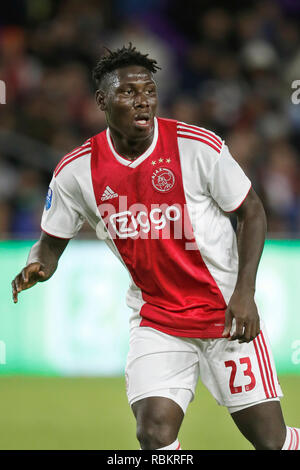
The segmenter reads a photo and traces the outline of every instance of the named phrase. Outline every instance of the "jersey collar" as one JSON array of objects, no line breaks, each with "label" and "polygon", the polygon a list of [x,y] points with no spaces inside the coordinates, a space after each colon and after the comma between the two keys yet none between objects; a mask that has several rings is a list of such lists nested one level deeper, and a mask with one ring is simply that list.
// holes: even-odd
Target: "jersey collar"
[{"label": "jersey collar", "polygon": [[110,133],[109,128],[107,128],[106,133],[107,140],[111,151],[113,155],[119,162],[125,166],[132,168],[135,168],[144,161],[147,157],[151,155],[155,148],[157,143],[158,137],[158,126],[157,119],[155,116],[154,121],[154,133],[153,140],[151,144],[145,152],[134,160],[130,160],[123,157],[117,153],[113,145]]}]

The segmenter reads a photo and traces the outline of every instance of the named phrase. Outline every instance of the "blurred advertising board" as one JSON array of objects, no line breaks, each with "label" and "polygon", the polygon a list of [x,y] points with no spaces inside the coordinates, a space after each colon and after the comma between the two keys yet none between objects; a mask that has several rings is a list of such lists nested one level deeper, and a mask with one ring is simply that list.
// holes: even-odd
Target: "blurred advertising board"
[{"label": "blurred advertising board", "polygon": [[[1,262],[0,279],[0,374],[25,374],[71,376],[92,376],[119,375],[123,374],[128,349],[129,325],[129,309],[126,305],[125,297],[129,282],[128,274],[117,258],[109,251],[104,242],[73,240],[67,248],[60,261],[57,271],[50,280],[20,294],[18,304],[13,304],[11,297],[11,281],[25,264],[32,241],[0,241],[0,258]],[[300,278],[299,274],[300,258],[300,240],[268,240],[265,246],[257,278],[256,300],[261,316],[266,324],[274,355],[278,373],[300,373]]]}]

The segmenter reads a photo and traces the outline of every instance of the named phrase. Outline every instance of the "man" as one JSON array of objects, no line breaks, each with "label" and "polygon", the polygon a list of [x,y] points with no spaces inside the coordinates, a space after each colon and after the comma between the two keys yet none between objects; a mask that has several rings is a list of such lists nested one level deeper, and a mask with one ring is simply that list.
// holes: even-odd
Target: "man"
[{"label": "man", "polygon": [[[256,449],[299,449],[299,429],[286,427],[278,398],[282,395],[264,327],[260,322],[254,299],[256,274],[265,239],[266,223],[263,207],[249,180],[232,157],[222,139],[210,131],[196,126],[156,117],[158,100],[153,75],[158,69],[157,62],[138,52],[131,44],[100,59],[93,72],[97,85],[96,100],[101,110],[105,112],[108,128],[65,156],[56,167],[50,186],[42,219],[40,239],[31,249],[26,266],[12,282],[14,303],[21,291],[50,278],[56,270],[59,259],[70,239],[76,235],[86,219],[128,269],[132,282],[126,299],[133,312],[130,321],[130,347],[126,368],[127,395],[137,422],[137,436],[142,449],[181,449],[177,437],[187,406],[193,398],[199,376],[219,403],[227,407],[239,429]],[[228,216],[235,211],[238,223],[236,236]]]}]

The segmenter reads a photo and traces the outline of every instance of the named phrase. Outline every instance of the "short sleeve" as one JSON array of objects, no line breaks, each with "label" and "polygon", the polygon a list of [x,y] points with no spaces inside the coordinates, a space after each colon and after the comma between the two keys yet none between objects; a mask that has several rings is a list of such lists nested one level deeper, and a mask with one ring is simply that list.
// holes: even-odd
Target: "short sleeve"
[{"label": "short sleeve", "polygon": [[212,197],[224,212],[231,212],[237,209],[242,203],[247,196],[251,187],[251,182],[237,162],[231,155],[226,145],[223,145],[223,148],[208,177],[208,189]]},{"label": "short sleeve", "polygon": [[51,235],[56,237],[69,239],[74,237],[78,233],[84,222],[84,218],[81,214],[80,206],[76,202],[76,195],[70,193],[70,191],[63,187],[56,177],[52,177],[46,198],[44,210],[42,215],[41,226],[42,230]]}]

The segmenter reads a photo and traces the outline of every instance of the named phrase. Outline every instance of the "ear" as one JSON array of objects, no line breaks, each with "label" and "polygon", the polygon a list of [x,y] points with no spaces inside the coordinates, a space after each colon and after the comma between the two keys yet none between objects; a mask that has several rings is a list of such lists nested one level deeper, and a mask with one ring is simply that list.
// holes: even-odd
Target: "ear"
[{"label": "ear", "polygon": [[101,110],[104,111],[106,110],[106,98],[105,93],[101,90],[97,90],[95,95],[96,101]]}]

